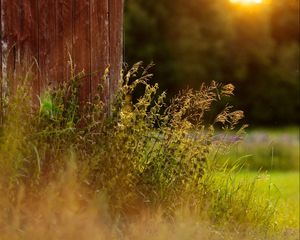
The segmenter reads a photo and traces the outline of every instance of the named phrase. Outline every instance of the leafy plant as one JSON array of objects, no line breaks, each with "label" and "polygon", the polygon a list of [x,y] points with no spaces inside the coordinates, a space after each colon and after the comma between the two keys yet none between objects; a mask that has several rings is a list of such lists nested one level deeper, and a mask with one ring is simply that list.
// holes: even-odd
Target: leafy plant
[{"label": "leafy plant", "polygon": [[[102,91],[100,86],[93,100],[84,106],[79,105],[78,91],[82,74],[73,77],[69,83],[65,83],[55,89],[49,89],[41,99],[39,110],[34,110],[31,106],[28,87],[21,87],[10,103],[7,119],[4,124],[1,139],[0,156],[1,192],[8,192],[6,200],[14,206],[18,203],[18,192],[25,185],[27,199],[44,199],[45,189],[51,188],[51,184],[58,181],[63,185],[53,191],[60,195],[67,191],[62,189],[77,187],[82,189],[86,198],[93,199],[98,196],[105,199],[109,215],[114,219],[138,215],[143,211],[149,209],[162,209],[162,215],[170,219],[174,217],[176,210],[186,206],[199,216],[205,216],[215,224],[234,221],[233,217],[241,224],[257,226],[271,226],[272,207],[267,199],[263,200],[264,211],[258,212],[254,209],[259,204],[252,188],[247,186],[229,187],[232,170],[222,161],[218,161],[217,155],[222,157],[223,152],[231,145],[216,136],[215,127],[223,126],[223,131],[232,133],[243,115],[242,111],[233,111],[228,105],[221,113],[216,114],[212,122],[207,121],[207,115],[218,101],[233,94],[234,87],[230,85],[223,85],[213,82],[209,85],[203,85],[197,90],[188,89],[179,93],[169,104],[165,101],[166,93],[158,94],[158,84],[149,84],[152,74],[148,73],[150,66],[145,68],[138,62],[122,76],[119,89],[111,105],[107,107],[101,99]],[[130,96],[141,89],[145,91],[135,102]],[[223,184],[218,178],[221,173],[228,184]],[[65,174],[65,186],[59,179]],[[12,187],[8,190],[2,187],[8,183]],[[77,199],[76,193],[72,192],[71,198]],[[69,167],[75,166],[70,174]],[[81,189],[77,192],[81,197]],[[82,200],[84,206],[86,201]]]}]

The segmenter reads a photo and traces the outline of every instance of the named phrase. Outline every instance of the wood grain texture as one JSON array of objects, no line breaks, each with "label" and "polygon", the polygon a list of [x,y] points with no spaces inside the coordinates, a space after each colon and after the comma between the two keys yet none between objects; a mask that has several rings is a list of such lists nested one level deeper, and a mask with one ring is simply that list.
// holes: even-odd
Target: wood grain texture
[{"label": "wood grain texture", "polygon": [[37,104],[38,100],[37,96],[40,91],[39,75],[38,66],[38,0],[32,0],[30,1],[20,1],[20,7],[21,9],[19,18],[20,20],[20,37],[19,44],[20,58],[21,60],[20,65],[21,72],[20,74],[22,78],[26,73],[30,72],[30,82],[32,86],[33,91],[32,96],[35,103]]},{"label": "wood grain texture", "polygon": [[40,0],[39,3],[39,10],[38,8],[39,14],[39,66],[41,83],[41,90],[46,89],[49,87],[54,86],[56,82],[57,76],[56,68],[58,64],[57,61],[57,53],[56,20],[56,0]]},{"label": "wood grain texture", "polygon": [[18,0],[2,0],[2,23],[1,23],[3,30],[3,45],[2,43],[3,49],[3,69],[5,85],[6,91],[10,90],[10,91],[14,92],[17,84],[16,78],[18,65],[19,63],[19,59],[20,53],[18,49],[19,41],[19,16],[21,9],[20,9]]},{"label": "wood grain texture", "polygon": [[[80,99],[82,103],[90,100],[95,94],[98,85],[102,83],[104,90],[102,98],[108,105],[118,85],[122,63],[123,0],[0,0],[1,18],[1,35],[0,58],[1,63],[0,70],[3,80],[0,87],[0,98],[9,90],[13,92],[20,80],[30,68],[34,76],[32,80],[34,96],[41,95],[48,86],[55,86],[70,79],[71,70],[69,61],[72,60],[77,73],[84,71],[86,75],[82,80],[80,91]],[[109,77],[103,81],[104,70],[110,65]]]},{"label": "wood grain texture", "polygon": [[104,102],[108,103],[109,89],[109,78],[104,77],[105,70],[109,64],[109,17],[108,0],[104,0],[100,1],[96,0],[91,0],[91,71],[93,74],[91,84],[91,89],[92,97],[94,96],[97,90],[97,85],[101,84],[103,88],[103,98]]},{"label": "wood grain texture", "polygon": [[91,48],[90,50],[91,45],[90,18],[90,0],[74,0],[73,25],[73,47],[74,61],[77,73],[83,72],[86,76],[81,79],[80,98],[80,102],[85,102],[90,100],[91,84],[91,79],[90,75],[91,69]]},{"label": "wood grain texture", "polygon": [[73,27],[73,7],[72,0],[57,0],[56,11],[57,14],[56,18],[57,30],[57,51],[58,55],[57,58],[58,64],[57,69],[57,80],[60,84],[64,81],[68,81],[71,77],[71,67],[72,53]]},{"label": "wood grain texture", "polygon": [[109,52],[110,58],[110,98],[113,98],[114,94],[118,87],[121,72],[122,68],[123,44],[123,7],[124,3],[123,0],[110,0],[109,15],[109,19],[110,27],[109,31],[110,35],[110,41],[109,39],[110,45]]},{"label": "wood grain texture", "polygon": [[20,46],[19,46],[21,54],[22,63],[24,66],[24,68],[28,68],[36,61],[38,52],[38,21],[37,16],[38,18],[37,12],[38,14],[37,8],[38,10],[37,0],[32,0],[30,1],[21,1],[20,6],[21,10],[19,20],[20,18]]},{"label": "wood grain texture", "polygon": [[[0,59],[0,123],[2,126],[3,122],[3,108],[4,104],[3,99],[3,82],[2,65],[2,58],[3,50],[2,52],[3,36],[3,30],[1,24],[0,26]],[[0,25],[2,22],[2,1],[0,0]]]}]

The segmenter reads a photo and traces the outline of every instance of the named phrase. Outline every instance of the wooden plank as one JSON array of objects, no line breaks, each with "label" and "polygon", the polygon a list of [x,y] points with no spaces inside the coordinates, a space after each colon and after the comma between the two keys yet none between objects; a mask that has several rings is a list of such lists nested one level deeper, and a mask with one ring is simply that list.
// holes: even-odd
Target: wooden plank
[{"label": "wooden plank", "polygon": [[[2,83],[3,91],[1,92],[7,92],[9,88],[13,92],[14,92],[20,80],[22,80],[29,69],[32,63],[37,56],[37,22],[36,15],[37,0],[26,0],[22,1],[14,0],[10,1],[2,0],[1,13],[2,18],[1,21],[1,30],[2,34],[1,47],[3,49],[2,56],[2,63],[3,85]],[[32,80],[36,82],[36,79]]]},{"label": "wooden plank", "polygon": [[21,64],[19,73],[20,73],[22,78],[27,72],[31,71],[30,72],[31,81],[33,92],[33,98],[35,103],[37,103],[40,87],[39,84],[37,60],[38,62],[38,0],[24,0],[20,2],[20,12],[19,31],[20,37],[19,41],[20,55],[20,64]]},{"label": "wooden plank", "polygon": [[2,66],[2,49],[3,37],[2,20],[2,1],[0,0],[0,124],[2,127],[3,121],[3,88],[3,83]]},{"label": "wooden plank", "polygon": [[38,94],[40,89],[44,89],[49,85],[54,85],[70,78],[70,68],[68,64],[70,52],[76,65],[77,73],[83,71],[87,74],[94,72],[98,73],[91,78],[90,76],[83,78],[80,93],[81,103],[89,100],[90,93],[95,94],[97,86],[101,81],[105,68],[110,65],[109,81],[103,82],[104,88],[104,101],[108,103],[117,87],[122,65],[122,50],[123,0],[5,0],[1,0],[1,44],[0,48],[1,58],[1,72],[4,78],[10,80],[0,86],[0,95],[7,90],[6,84],[16,87],[16,78],[23,69],[27,70],[36,59],[39,65],[40,78],[35,78],[33,84],[33,92]]},{"label": "wooden plank", "polygon": [[[91,42],[90,37],[91,39],[90,24],[90,0],[74,0],[73,19],[73,47],[74,61],[76,65],[76,70],[78,73],[84,71],[85,74],[90,74],[91,68],[91,55],[90,48]],[[90,76],[86,76],[81,80],[80,97],[80,102],[85,102],[89,100],[89,96],[91,91],[91,84],[90,80],[91,80]]]},{"label": "wooden plank", "polygon": [[4,98],[8,91],[8,79],[11,78],[11,73],[10,75],[12,69],[8,66],[10,62],[14,62],[10,54],[9,53],[12,46],[9,43],[10,38],[11,38],[10,34],[11,26],[10,21],[9,4],[9,0],[2,0],[1,3],[1,49],[2,53],[1,60],[1,68],[2,72],[1,85],[1,97]]},{"label": "wooden plank", "polygon": [[95,0],[91,0],[91,72],[94,74],[91,79],[91,91],[92,97],[96,94],[97,86],[101,83],[104,91],[103,98],[103,102],[108,102],[109,90],[109,80],[108,78],[101,82],[103,78],[105,71],[109,64],[109,25],[108,4],[108,0],[100,0],[102,1]]},{"label": "wooden plank", "polygon": [[120,78],[120,74],[122,69],[122,64],[123,58],[122,60],[123,50],[123,4],[124,4],[123,0],[110,0],[109,12],[110,12],[109,16],[110,28],[110,65],[110,98],[112,98],[118,86]]},{"label": "wooden plank", "polygon": [[57,48],[56,25],[56,0],[40,0],[39,3],[39,61],[40,79],[41,91],[45,90],[47,87],[55,85],[57,76],[56,68],[58,64],[57,57]]},{"label": "wooden plank", "polygon": [[57,0],[56,10],[57,14],[56,18],[57,24],[57,54],[58,52],[57,59],[58,63],[57,68],[57,81],[61,83],[70,79],[71,67],[70,57],[72,57],[72,34],[73,18],[72,20],[73,9],[72,0]]},{"label": "wooden plank", "polygon": [[[2,1],[0,0],[0,81],[1,79],[0,84],[0,108],[2,105],[2,40],[3,36],[2,21]],[[1,108],[0,110],[0,114],[2,113]]]},{"label": "wooden plank", "polygon": [[3,87],[5,92],[11,91],[14,92],[17,84],[16,78],[17,72],[17,67],[20,61],[19,40],[19,35],[18,31],[19,27],[19,23],[20,9],[18,0],[2,0],[2,21],[3,37],[2,41],[3,61],[2,67],[3,71],[3,79],[4,77]]},{"label": "wooden plank", "polygon": [[21,62],[24,66],[25,69],[29,68],[36,60],[38,56],[37,57],[38,47],[38,37],[37,10],[37,0],[24,0],[20,2],[20,15],[19,28],[20,40],[19,38],[20,46],[20,54]]}]

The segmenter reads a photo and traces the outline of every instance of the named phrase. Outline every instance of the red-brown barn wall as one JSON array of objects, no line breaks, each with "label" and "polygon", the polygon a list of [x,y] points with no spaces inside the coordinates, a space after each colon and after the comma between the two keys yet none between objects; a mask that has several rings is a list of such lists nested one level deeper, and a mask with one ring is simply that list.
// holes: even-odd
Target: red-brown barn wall
[{"label": "red-brown barn wall", "polygon": [[[80,98],[82,102],[89,100],[93,95],[99,82],[105,89],[103,98],[106,102],[110,100],[118,85],[122,64],[123,41],[122,37],[123,25],[123,0],[0,0],[1,16],[1,44],[0,48],[2,81],[1,86],[1,96],[9,90],[13,91],[30,66],[34,75],[32,82],[34,96],[40,95],[50,85],[54,86],[61,82],[70,79],[70,55],[78,73],[83,71],[87,74],[92,73],[83,79],[80,91]],[[110,75],[104,82],[102,77],[105,70],[110,65]]]}]

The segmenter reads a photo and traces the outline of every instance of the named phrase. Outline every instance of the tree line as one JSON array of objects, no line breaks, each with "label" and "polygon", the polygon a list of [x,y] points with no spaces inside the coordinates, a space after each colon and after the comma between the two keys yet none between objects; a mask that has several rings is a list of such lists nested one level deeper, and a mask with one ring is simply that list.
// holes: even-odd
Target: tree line
[{"label": "tree line", "polygon": [[300,105],[299,96],[299,4],[298,0],[274,0],[267,4],[243,7],[232,4],[227,0],[126,0],[125,5],[125,60],[129,64],[142,60],[146,62],[153,62],[157,65],[154,69],[155,80],[159,82],[162,89],[174,95],[178,90],[188,87],[198,88],[203,82],[210,82],[214,80],[225,83],[233,83],[237,89],[232,103],[245,111],[247,120],[250,124],[269,125],[282,125],[297,124],[299,120],[298,110]]}]

